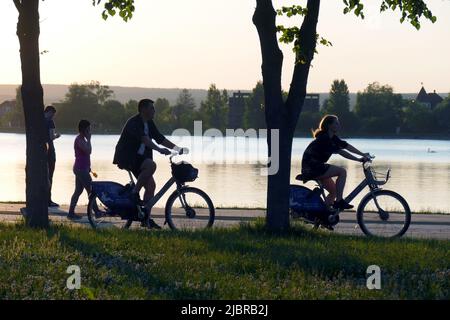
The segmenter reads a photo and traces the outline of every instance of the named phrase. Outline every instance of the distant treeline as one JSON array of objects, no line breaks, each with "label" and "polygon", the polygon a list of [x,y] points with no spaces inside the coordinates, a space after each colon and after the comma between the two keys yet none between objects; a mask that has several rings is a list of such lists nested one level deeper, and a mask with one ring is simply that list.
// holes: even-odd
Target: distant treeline
[{"label": "distant treeline", "polygon": [[[404,99],[401,94],[396,94],[391,86],[372,83],[362,92],[358,92],[355,107],[350,111],[350,100],[348,87],[344,80],[336,80],[332,83],[329,97],[322,104],[320,111],[302,111],[295,134],[301,136],[310,135],[312,129],[317,127],[323,114],[335,114],[340,118],[342,135],[347,136],[427,136],[450,136],[450,95],[433,109],[428,106],[413,100]],[[112,98],[114,93],[108,86],[104,86],[97,82],[70,85],[64,99],[54,105],[57,110],[55,121],[59,131],[75,132],[79,119],[87,119],[93,123],[93,131],[99,133],[118,133],[128,118],[136,114],[138,101],[130,100],[124,104]],[[167,99],[159,98],[155,100],[155,121],[162,133],[169,134],[180,127],[193,132],[193,122],[201,119],[203,130],[214,128],[224,131],[228,126],[229,96],[227,90],[220,90],[212,83],[208,90],[206,99],[197,105],[189,90],[185,89],[180,92],[175,104],[170,104]],[[264,98],[264,91],[262,83],[258,82],[243,105],[245,109],[242,116],[243,129],[265,129]],[[23,112],[21,103],[20,90],[17,90],[16,99],[17,107],[0,118],[0,126],[4,128],[23,128]]]},{"label": "distant treeline", "polygon": [[436,137],[443,136],[450,136],[450,94],[439,104],[432,109],[430,106],[411,99],[404,99],[402,95],[394,93],[393,88],[388,85],[381,85],[376,82],[369,84],[365,90],[357,93],[355,108],[350,111],[348,87],[344,80],[335,80],[332,84],[329,97],[323,103],[320,112],[305,112],[301,114],[297,129],[297,133],[307,133],[311,128],[316,127],[318,122],[324,114],[336,114],[340,119],[343,134],[355,136],[408,136],[412,137],[417,136],[423,137],[428,136]]}]

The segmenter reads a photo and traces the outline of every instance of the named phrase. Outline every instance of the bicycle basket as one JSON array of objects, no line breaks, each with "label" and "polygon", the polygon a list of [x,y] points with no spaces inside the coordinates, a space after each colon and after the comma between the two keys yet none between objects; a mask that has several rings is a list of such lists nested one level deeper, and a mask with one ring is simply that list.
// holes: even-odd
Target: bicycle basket
[{"label": "bicycle basket", "polygon": [[387,172],[383,172],[375,171],[373,167],[370,167],[369,169],[372,176],[375,182],[380,183],[385,183],[387,180],[389,176],[389,169]]},{"label": "bicycle basket", "polygon": [[190,164],[186,162],[182,162],[178,163],[173,163],[172,166],[172,174],[175,179],[179,182],[181,182],[181,183],[194,181],[198,176],[198,169],[195,168]]}]

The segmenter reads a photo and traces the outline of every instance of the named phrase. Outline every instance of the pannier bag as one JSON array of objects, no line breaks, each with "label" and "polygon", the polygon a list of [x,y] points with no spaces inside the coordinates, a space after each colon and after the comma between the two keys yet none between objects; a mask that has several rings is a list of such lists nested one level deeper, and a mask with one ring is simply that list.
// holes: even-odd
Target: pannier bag
[{"label": "pannier bag", "polygon": [[291,185],[290,188],[290,207],[299,212],[310,212],[319,213],[323,212],[327,210],[326,206],[323,200],[320,195],[320,189],[318,188],[311,190],[303,186]]},{"label": "pannier bag", "polygon": [[108,208],[111,214],[118,215],[124,219],[128,219],[137,216],[137,209],[136,205],[132,200],[131,194],[132,188],[130,184],[124,186],[118,183],[112,182],[98,182],[92,182],[92,191],[98,198],[106,208]]}]

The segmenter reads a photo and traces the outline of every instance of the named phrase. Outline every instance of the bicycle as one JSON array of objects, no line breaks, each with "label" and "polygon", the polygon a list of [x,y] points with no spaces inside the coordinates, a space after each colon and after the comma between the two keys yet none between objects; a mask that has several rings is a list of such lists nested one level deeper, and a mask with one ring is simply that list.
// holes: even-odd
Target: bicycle
[{"label": "bicycle", "polygon": [[[172,171],[171,177],[154,196],[143,205],[136,205],[131,196],[131,191],[135,185],[135,181],[131,172],[127,170],[131,182],[124,186],[112,181],[105,181],[93,182],[87,209],[88,220],[94,229],[113,226],[128,229],[135,221],[140,222],[142,226],[146,226],[150,218],[146,211],[149,212],[168,190],[176,183],[176,188],[166,201],[164,212],[164,225],[168,224],[172,230],[180,229],[185,230],[212,227],[215,217],[215,209],[212,200],[205,192],[197,188],[185,184],[193,181],[198,177],[198,170],[188,163],[183,161],[176,163],[171,159],[179,154],[171,154],[169,159]],[[152,214],[151,217],[159,217]]]},{"label": "bicycle", "polygon": [[[372,160],[375,158],[371,155],[362,165],[365,178],[344,200],[349,204],[365,187],[369,186],[369,192],[363,197],[358,206],[356,211],[357,221],[359,226],[366,236],[390,237],[400,237],[408,230],[411,220],[411,212],[407,201],[400,195],[394,191],[381,189],[381,186],[386,184],[390,177],[390,168],[384,174],[375,171],[372,167]],[[343,210],[328,208],[325,204],[325,191],[323,186],[318,180],[312,179],[305,179],[301,174],[296,176],[296,179],[304,182],[315,181],[318,187],[313,190],[307,188],[303,186],[292,184],[290,186],[290,214],[292,219],[300,219],[309,224],[313,224],[315,229],[322,227],[331,230],[339,221],[339,215]],[[385,179],[380,180],[381,176]]]}]

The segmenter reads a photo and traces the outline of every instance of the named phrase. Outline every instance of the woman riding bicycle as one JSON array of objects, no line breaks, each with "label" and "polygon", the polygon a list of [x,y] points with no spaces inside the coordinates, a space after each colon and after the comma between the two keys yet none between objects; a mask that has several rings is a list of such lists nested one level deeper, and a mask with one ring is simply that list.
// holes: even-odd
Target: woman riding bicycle
[{"label": "woman riding bicycle", "polygon": [[[321,120],[318,128],[313,131],[314,140],[310,143],[303,154],[302,163],[302,180],[317,180],[321,182],[323,186],[329,193],[326,197],[326,204],[337,209],[349,209],[354,208],[343,199],[343,195],[346,179],[346,169],[326,163],[334,152],[348,159],[361,162],[370,157],[369,153],[363,153],[345,141],[342,140],[336,135],[340,128],[340,124],[337,116],[333,115],[325,115]],[[345,149],[362,157],[360,159],[343,150]],[[332,178],[337,176],[336,183]]]}]

